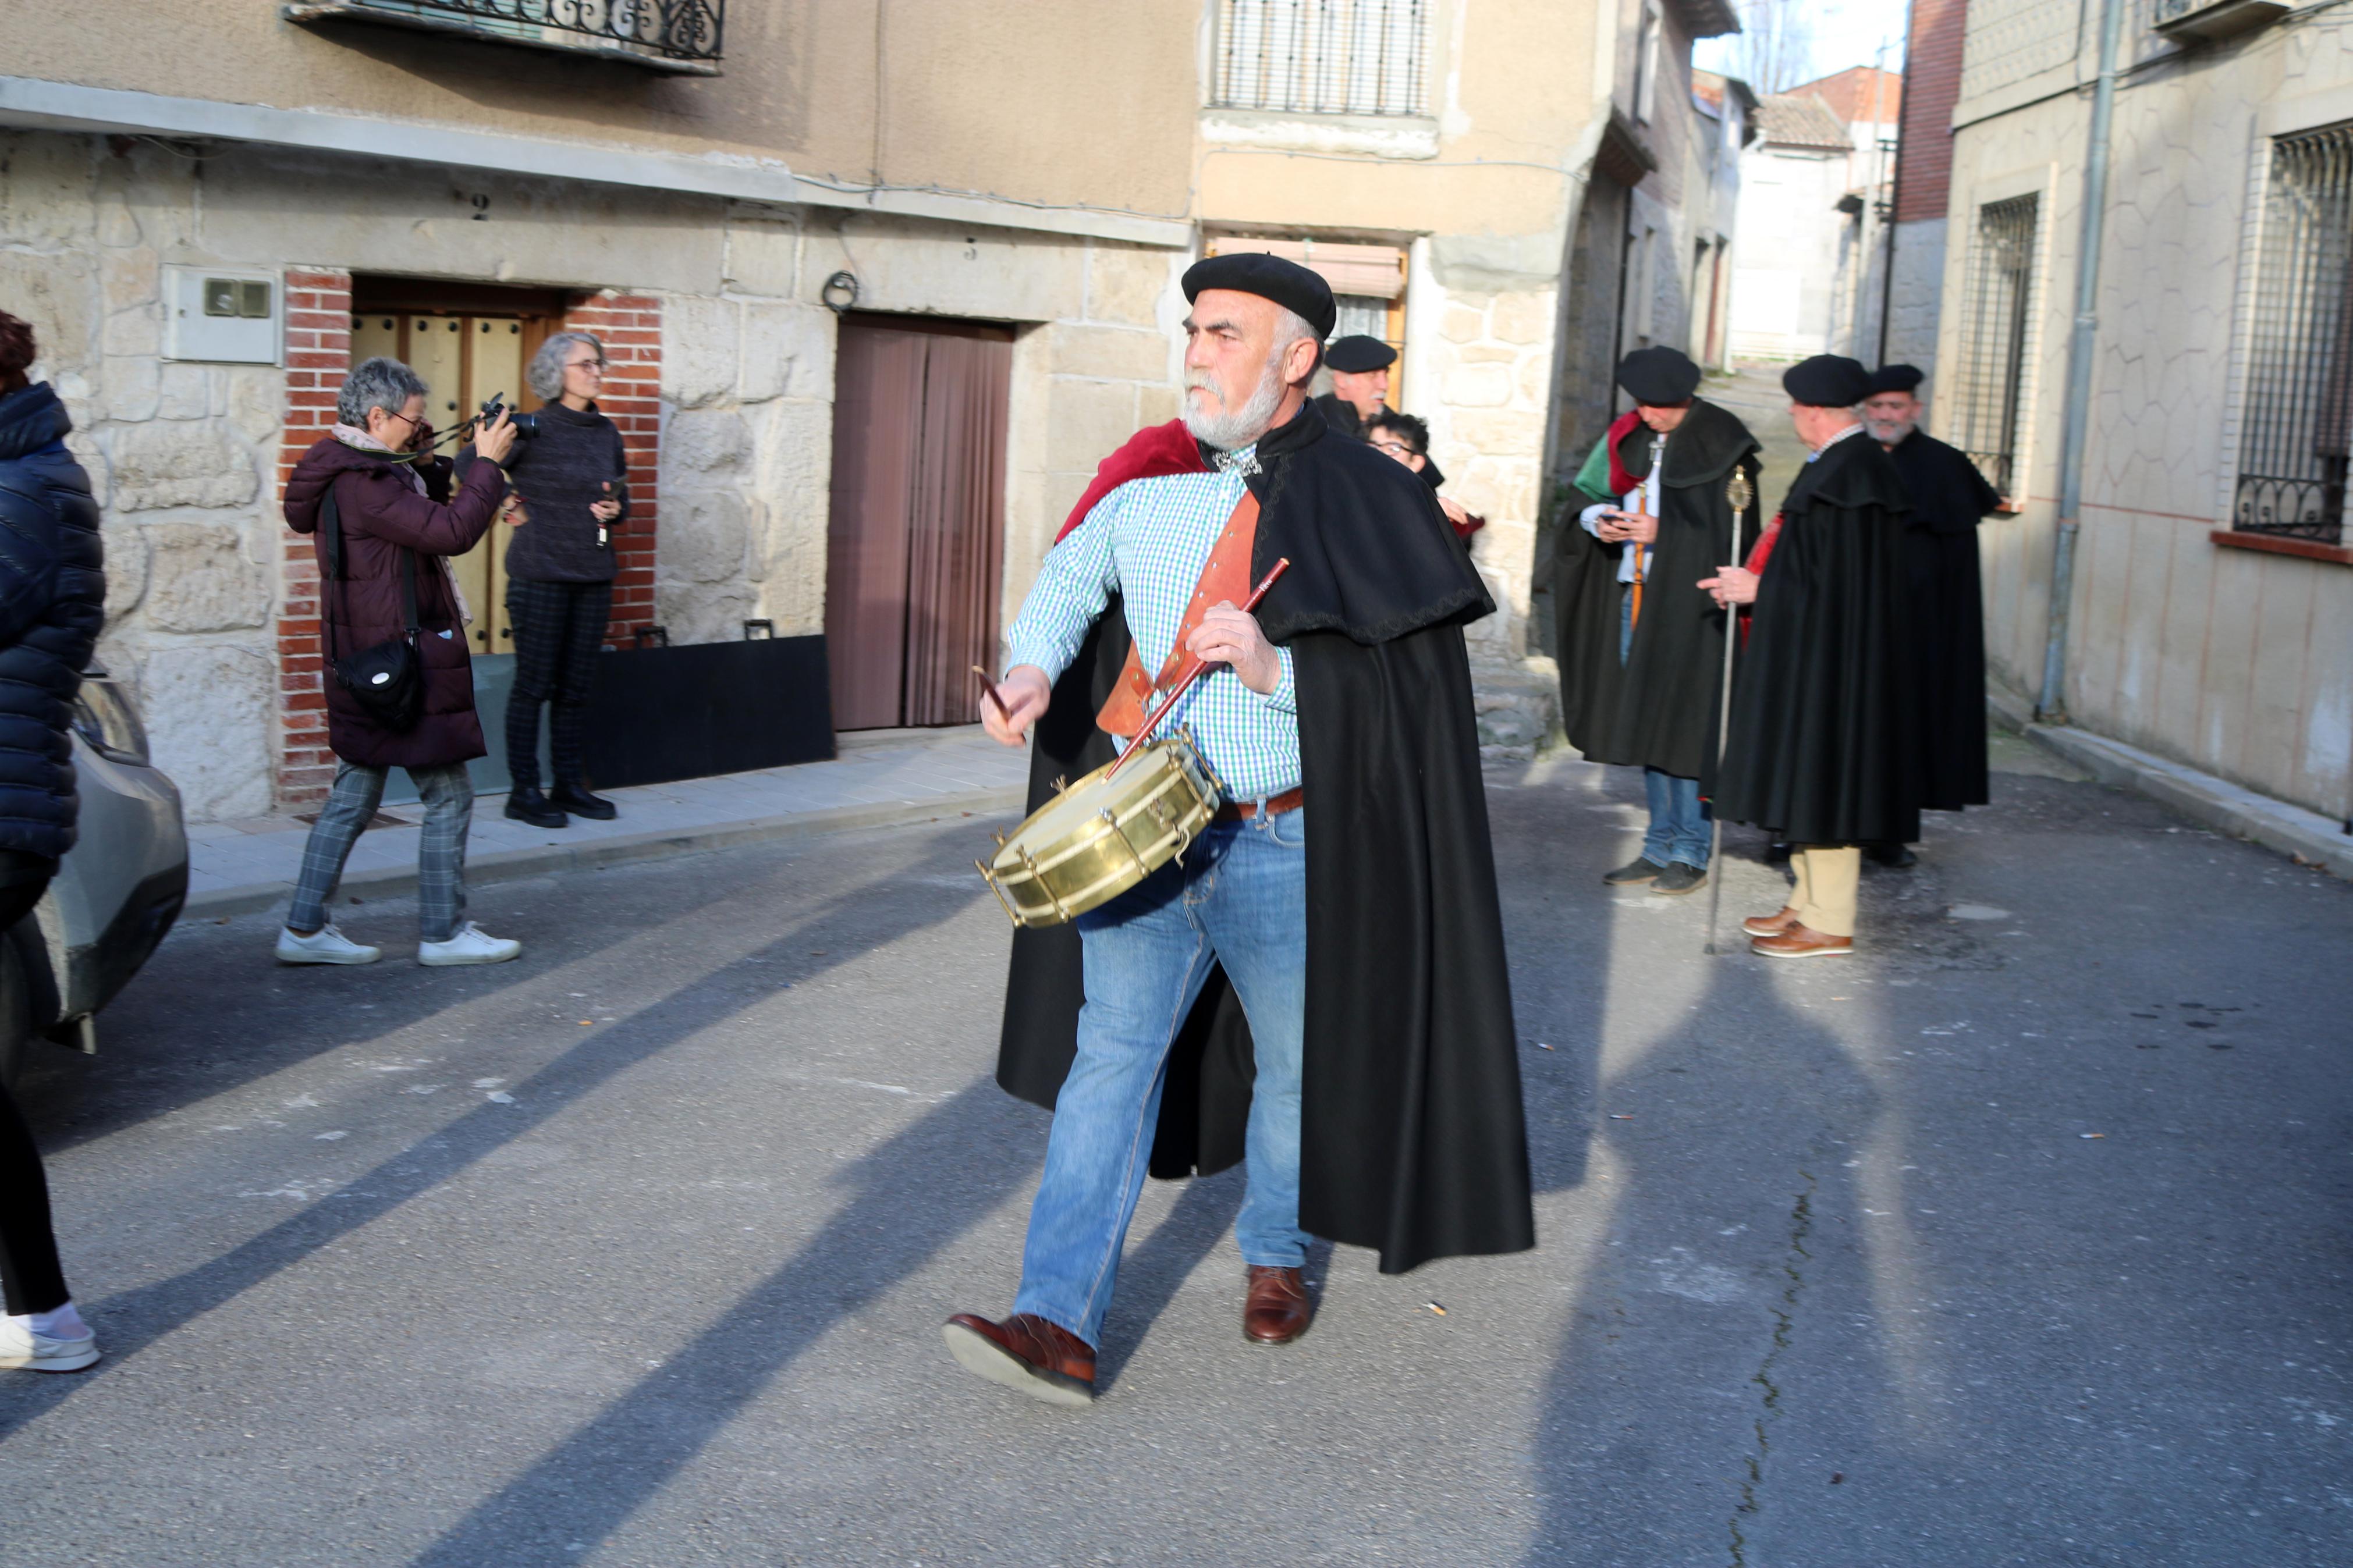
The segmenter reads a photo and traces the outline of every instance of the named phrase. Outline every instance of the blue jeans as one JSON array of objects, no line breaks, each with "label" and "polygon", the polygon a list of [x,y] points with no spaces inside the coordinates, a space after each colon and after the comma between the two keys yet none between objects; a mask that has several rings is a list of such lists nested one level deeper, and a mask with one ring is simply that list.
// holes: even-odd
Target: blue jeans
[{"label": "blue jeans", "polygon": [[1075,1058],[1057,1100],[1041,1183],[1031,1210],[1016,1313],[1037,1313],[1096,1345],[1154,1142],[1169,1049],[1215,963],[1223,965],[1250,1021],[1257,1068],[1245,1144],[1248,1187],[1234,1229],[1246,1264],[1299,1268],[1309,1238],[1298,1227],[1302,1062],[1305,987],[1305,811],[1209,826],[1183,858],[1078,921],[1084,952],[1084,993]]},{"label": "blue jeans", "polygon": [[1645,766],[1644,772],[1650,822],[1642,850],[1643,858],[1662,866],[1679,862],[1704,870],[1708,867],[1711,840],[1711,814],[1699,796],[1699,782]]}]

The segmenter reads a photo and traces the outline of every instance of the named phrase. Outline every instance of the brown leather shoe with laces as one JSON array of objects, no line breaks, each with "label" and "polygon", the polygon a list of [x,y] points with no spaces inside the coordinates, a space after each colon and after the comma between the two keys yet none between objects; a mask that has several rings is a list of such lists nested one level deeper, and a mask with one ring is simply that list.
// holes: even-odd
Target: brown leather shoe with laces
[{"label": "brown leather shoe with laces", "polygon": [[1753,937],[1780,936],[1798,921],[1799,910],[1793,906],[1785,906],[1774,915],[1747,918],[1742,922],[1742,931]]},{"label": "brown leather shoe with laces", "polygon": [[1762,956],[1782,959],[1849,955],[1852,950],[1852,938],[1818,932],[1800,923],[1792,923],[1780,935],[1752,938],[1751,952]]},{"label": "brown leather shoe with laces", "polygon": [[946,1343],[958,1363],[977,1375],[1050,1404],[1074,1407],[1089,1405],[1094,1399],[1095,1353],[1092,1347],[1059,1325],[1033,1314],[1017,1314],[999,1323],[971,1313],[957,1313],[943,1328]]},{"label": "brown leather shoe with laces", "polygon": [[1253,1343],[1274,1346],[1291,1343],[1305,1332],[1312,1322],[1314,1309],[1299,1268],[1250,1265],[1248,1269],[1249,1283],[1243,1319],[1245,1338]]}]

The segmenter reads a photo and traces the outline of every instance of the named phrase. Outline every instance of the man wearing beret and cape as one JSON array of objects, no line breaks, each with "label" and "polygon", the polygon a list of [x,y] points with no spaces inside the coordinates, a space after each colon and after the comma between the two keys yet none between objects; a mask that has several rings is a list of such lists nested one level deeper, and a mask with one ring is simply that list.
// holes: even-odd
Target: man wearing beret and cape
[{"label": "man wearing beret and cape", "polygon": [[1781,910],[1744,921],[1754,952],[1774,959],[1839,955],[1852,952],[1862,843],[1906,844],[1917,838],[1920,803],[1904,531],[1912,508],[1892,458],[1869,435],[1855,408],[1869,393],[1868,373],[1852,359],[1822,354],[1799,363],[1783,375],[1796,432],[1811,450],[1774,522],[1743,567],[1728,566],[1699,583],[1721,603],[1755,605],[1735,686],[1728,739],[1712,799],[1721,816],[1766,828],[1791,845],[1795,889]]},{"label": "man wearing beret and cape", "polygon": [[[1308,1329],[1313,1309],[1301,1272],[1310,1235],[1378,1249],[1382,1269],[1398,1273],[1437,1257],[1522,1250],[1535,1240],[1515,1043],[1462,626],[1493,605],[1423,483],[1367,445],[1335,437],[1304,394],[1335,309],[1321,278],[1280,258],[1240,253],[1189,268],[1185,419],[1142,432],[1106,461],[1050,553],[1008,636],[1010,669],[981,714],[992,736],[1016,745],[1035,727],[1031,804],[1106,761],[1152,691],[1190,652],[1212,667],[1176,714],[1225,790],[1218,815],[1182,858],[1069,926],[1016,932],[997,1077],[1007,1089],[1055,1110],[1012,1313],[1001,1321],[960,1312],[944,1328],[949,1349],[969,1371],[1053,1404],[1090,1402],[1101,1329],[1143,1179],[1248,1167],[1236,1237],[1248,1274],[1240,1328],[1250,1342],[1285,1345]],[[1291,563],[1253,615],[1235,607],[1280,559]]]},{"label": "man wearing beret and cape", "polygon": [[[1379,339],[1360,333],[1333,339],[1324,351],[1324,363],[1330,372],[1334,390],[1313,400],[1333,430],[1363,440],[1368,425],[1387,409],[1391,367],[1398,357],[1396,350]],[[1433,489],[1443,480],[1430,480]]]},{"label": "man wearing beret and cape", "polygon": [[1675,349],[1654,346],[1627,355],[1617,377],[1636,405],[1612,424],[1575,479],[1586,505],[1577,528],[1563,530],[1556,543],[1555,597],[1564,724],[1570,742],[1588,761],[1643,767],[1650,822],[1640,856],[1603,878],[1615,887],[1648,884],[1655,893],[1683,895],[1705,884],[1712,837],[1699,782],[1718,742],[1726,612],[1695,584],[1744,542],[1757,538],[1758,444],[1737,416],[1695,395],[1701,368]]},{"label": "man wearing beret and cape", "polygon": [[1989,801],[1983,626],[1978,527],[1984,516],[2012,510],[1966,454],[1919,429],[1921,370],[1907,364],[1890,364],[1874,372],[1862,410],[1873,437],[1889,452],[1914,507],[1906,531],[1907,584],[1915,657],[1924,808],[1954,811]]}]

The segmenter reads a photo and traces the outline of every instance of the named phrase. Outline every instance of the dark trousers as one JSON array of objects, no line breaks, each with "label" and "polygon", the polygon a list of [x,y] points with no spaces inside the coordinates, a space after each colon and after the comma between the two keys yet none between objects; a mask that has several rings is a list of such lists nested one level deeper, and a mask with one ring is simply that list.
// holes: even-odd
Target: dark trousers
[{"label": "dark trousers", "polygon": [[556,787],[581,784],[586,705],[607,622],[612,588],[610,583],[558,583],[512,578],[506,594],[516,658],[515,677],[506,717],[506,751],[511,779],[517,789],[538,788],[537,743],[541,705],[550,703],[549,731],[554,777]]},{"label": "dark trousers", "polygon": [[[0,1083],[0,1290],[7,1315],[20,1315],[54,1310],[69,1299],[55,1243],[45,1173],[35,1141],[5,1083]],[[0,931],[25,917],[38,901],[56,869],[55,860],[0,850]]]}]

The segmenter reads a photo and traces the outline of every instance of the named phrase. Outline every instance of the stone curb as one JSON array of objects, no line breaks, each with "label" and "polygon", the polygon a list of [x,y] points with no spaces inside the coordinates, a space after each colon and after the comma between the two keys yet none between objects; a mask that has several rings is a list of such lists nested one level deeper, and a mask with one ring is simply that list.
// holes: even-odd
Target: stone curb
[{"label": "stone curb", "polygon": [[2219,832],[2321,867],[2342,879],[2353,879],[2353,839],[2332,819],[2126,744],[2073,727],[2033,723],[2031,710],[2014,696],[1998,689],[1989,693],[1989,704],[2000,721],[2050,754],[2087,772],[2103,784],[2133,790]]},{"label": "stone curb", "polygon": [[[466,880],[473,886],[660,859],[855,829],[915,825],[968,814],[977,816],[1020,811],[1027,789],[1012,786],[939,795],[924,800],[856,805],[711,824],[706,826],[469,855]],[[217,918],[263,911],[284,903],[292,894],[290,879],[246,885],[191,894],[184,916]],[[338,891],[396,897],[416,892],[417,877],[414,866],[353,872],[343,879]]]}]

